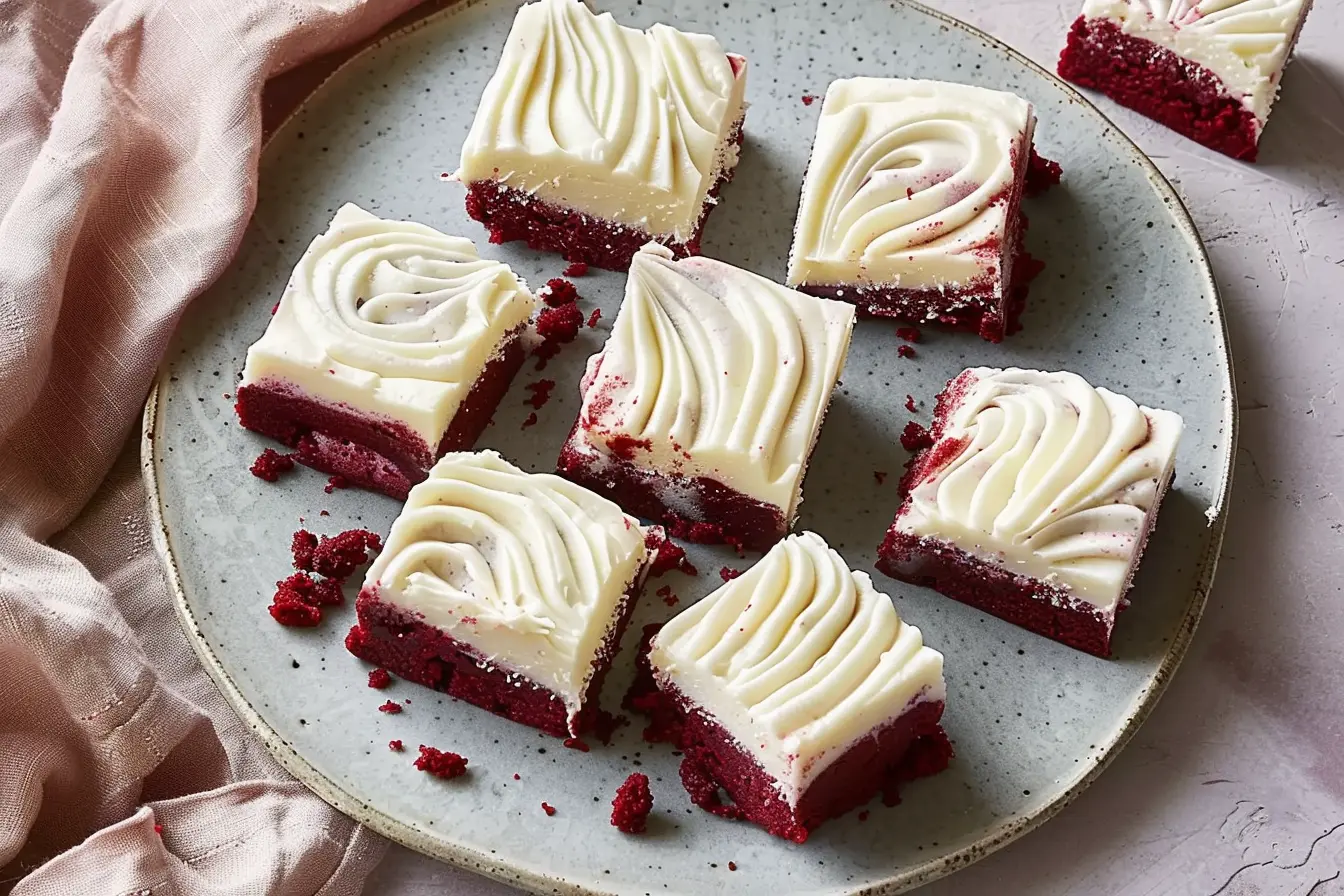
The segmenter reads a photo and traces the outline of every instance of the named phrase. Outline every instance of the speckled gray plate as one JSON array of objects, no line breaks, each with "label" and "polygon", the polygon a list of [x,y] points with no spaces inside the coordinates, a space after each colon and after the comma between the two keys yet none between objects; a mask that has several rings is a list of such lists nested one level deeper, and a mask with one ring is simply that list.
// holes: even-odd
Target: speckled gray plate
[{"label": "speckled gray plate", "polygon": [[[544,892],[894,892],[966,865],[1047,819],[1094,778],[1150,710],[1182,655],[1201,611],[1218,553],[1234,439],[1233,389],[1221,310],[1199,240],[1177,196],[1140,152],[1079,96],[1015,53],[959,23],[912,5],[850,0],[717,0],[692,13],[671,0],[606,4],[632,26],[664,21],[712,33],[751,61],[746,143],[738,174],[706,229],[705,253],[780,279],[819,105],[800,102],[838,77],[881,74],[957,80],[1016,91],[1037,104],[1039,149],[1065,166],[1065,184],[1030,204],[1029,249],[1049,265],[1032,290],[1022,332],[1000,346],[927,328],[916,359],[898,359],[892,323],[862,322],[807,480],[802,525],[820,532],[856,567],[868,569],[894,507],[907,393],[919,400],[921,421],[941,384],[967,365],[1067,368],[1143,402],[1175,409],[1187,420],[1176,486],[1168,498],[1108,662],[1085,656],[924,590],[875,576],[947,661],[947,728],[958,754],[949,771],[908,787],[903,805],[829,823],[801,848],[690,808],[668,749],[644,746],[634,726],[588,753],[402,681],[383,693],[365,687],[365,668],[341,646],[353,609],[336,610],[319,630],[282,629],[265,613],[271,589],[289,568],[288,537],[300,524],[329,533],[357,524],[386,532],[399,507],[390,499],[354,490],[323,494],[324,478],[306,469],[270,486],[245,471],[267,442],[237,427],[230,398],[248,345],[261,333],[297,255],[344,200],[484,241],[482,228],[465,216],[461,186],[444,182],[506,35],[516,3],[484,0],[385,42],[346,66],[273,138],[262,159],[259,207],[232,268],[187,314],[146,415],[145,467],[159,539],[187,630],[206,666],[241,714],[288,769],[335,806],[414,849]],[[601,307],[602,320],[544,372],[561,385],[527,430],[523,385],[543,375],[525,369],[481,442],[529,468],[550,469],[577,408],[577,383],[584,360],[601,345],[622,296],[622,275],[598,273],[578,281],[587,308]],[[657,808],[648,836],[624,837],[608,824],[609,802],[618,783],[637,767],[652,776]],[[470,756],[471,777],[447,784],[413,770],[410,757],[421,742]],[[665,577],[684,607],[719,584],[718,570],[737,558],[696,548],[700,577]],[[560,259],[514,246],[482,246],[537,286],[564,267]],[[603,699],[613,709],[631,673],[631,636]],[[672,612],[649,590],[634,627]],[[389,696],[408,703],[400,716],[376,712]],[[407,742],[409,755],[388,752],[392,737]]]}]

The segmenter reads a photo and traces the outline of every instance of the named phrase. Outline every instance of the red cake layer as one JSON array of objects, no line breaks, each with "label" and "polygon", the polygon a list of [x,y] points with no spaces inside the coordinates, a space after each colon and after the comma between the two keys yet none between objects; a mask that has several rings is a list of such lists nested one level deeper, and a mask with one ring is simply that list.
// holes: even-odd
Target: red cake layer
[{"label": "red cake layer", "polygon": [[[586,443],[579,419],[562,449],[557,466],[560,475],[614,501],[627,513],[666,524],[673,529],[673,534],[693,540],[720,540],[736,542],[751,550],[764,551],[787,534],[790,523],[778,506],[760,502],[716,480],[702,476],[685,477],[640,467],[630,460],[605,454],[582,453]],[[697,538],[693,531],[686,530],[686,523],[712,523],[714,538]],[[668,495],[676,495],[675,502],[664,499]]]},{"label": "red cake layer", "polygon": [[[935,758],[921,750],[919,772],[926,775],[944,769],[952,753],[939,724],[945,704],[941,701],[912,702],[902,714],[858,740],[826,768],[801,794],[797,805],[791,807],[780,792],[776,781],[716,720],[667,681],[659,685],[684,716],[679,747],[684,753],[681,769],[682,780],[694,803],[717,814],[743,818],[764,827],[770,834],[802,844],[825,819],[838,817],[912,777],[905,760],[917,740],[923,738],[940,747]],[[719,788],[731,798],[732,806],[724,806],[718,795]]]},{"label": "red cake layer", "polygon": [[437,458],[448,451],[468,450],[476,443],[525,358],[520,328],[507,335],[499,352],[487,363],[448,426],[436,451],[401,421],[317,398],[288,381],[268,380],[238,388],[235,409],[243,426],[296,448],[296,459],[315,470],[343,476],[349,483],[378,491],[403,501],[414,484],[424,480]]},{"label": "red cake layer", "polygon": [[1014,152],[1015,181],[1010,191],[990,201],[1006,203],[1008,219],[997,267],[990,269],[992,273],[969,282],[946,288],[905,288],[889,284],[800,284],[797,289],[812,295],[854,304],[861,316],[887,318],[923,324],[935,322],[953,329],[972,332],[993,343],[1001,342],[1007,334],[1016,331],[1025,296],[1025,282],[1014,283],[1014,270],[1024,254],[1025,218],[1021,212],[1021,201],[1029,165],[1025,160],[1033,154],[1028,142],[1025,151]]},{"label": "red cake layer", "polygon": [[358,622],[347,635],[345,645],[352,654],[406,679],[442,692],[557,737],[577,736],[592,728],[598,715],[600,690],[640,593],[647,570],[647,561],[632,580],[615,612],[593,664],[593,670],[578,717],[571,721],[562,697],[521,675],[490,662],[471,646],[424,622],[408,611],[381,600],[375,586],[362,589],[356,601]]},{"label": "red cake layer", "polygon": [[1111,20],[1080,17],[1073,23],[1058,65],[1058,75],[1082,86],[1098,90],[1115,100],[1208,147],[1238,159],[1255,161],[1261,126],[1255,115],[1238,99],[1229,94],[1222,80],[1210,70],[1154,42],[1129,34]]},{"label": "red cake layer", "polygon": [[[709,191],[693,233],[689,239],[678,241],[667,234],[659,235],[542,201],[525,192],[494,181],[476,181],[467,184],[466,210],[469,216],[487,226],[492,244],[523,239],[530,248],[560,253],[567,261],[588,264],[616,271],[627,271],[633,255],[650,240],[666,245],[678,258],[700,254],[700,241],[708,215],[716,205],[720,189],[733,178],[735,165],[726,165]],[[742,121],[740,117],[729,134],[727,144],[740,147],[743,139]]]}]

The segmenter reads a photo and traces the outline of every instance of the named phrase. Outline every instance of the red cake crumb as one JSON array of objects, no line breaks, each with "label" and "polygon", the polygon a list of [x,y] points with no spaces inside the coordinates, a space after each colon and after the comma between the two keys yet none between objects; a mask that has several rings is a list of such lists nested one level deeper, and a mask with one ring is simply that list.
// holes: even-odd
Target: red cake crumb
[{"label": "red cake crumb", "polygon": [[809,94],[805,94],[801,96],[801,100],[804,106],[811,106],[818,98],[817,96]]},{"label": "red cake crumb", "polygon": [[318,544],[318,537],[307,530],[301,529],[293,534],[291,544],[294,568],[300,570],[309,571],[313,570],[313,556]]},{"label": "red cake crumb", "polygon": [[556,815],[556,810],[554,807],[543,801],[541,804],[542,809],[548,817]]},{"label": "red cake crumb", "polygon": [[538,423],[538,416],[536,412],[530,412],[521,425],[520,429],[525,429],[535,425]]},{"label": "red cake crumb", "polygon": [[367,553],[381,551],[381,542],[377,534],[363,529],[346,530],[333,537],[322,537],[313,553],[312,566],[314,571],[329,578],[343,581],[370,558]]},{"label": "red cake crumb", "polygon": [[719,574],[723,581],[727,582],[739,577],[743,571],[725,566],[720,569]]},{"label": "red cake crumb", "polygon": [[272,308],[270,313],[273,317],[277,313],[280,306],[280,304],[278,301]]},{"label": "red cake crumb", "polygon": [[580,261],[570,263],[562,272],[565,277],[578,277],[585,276],[588,272],[588,264]]},{"label": "red cake crumb", "polygon": [[522,779],[518,773],[513,773],[513,780],[518,781]]},{"label": "red cake crumb", "polygon": [[334,490],[347,488],[349,483],[345,476],[339,474],[335,474],[329,477],[328,482],[324,489],[327,494],[331,494]]},{"label": "red cake crumb", "polygon": [[658,577],[671,570],[676,570],[690,576],[698,576],[698,569],[688,560],[684,549],[657,531],[651,531],[646,537],[646,549],[655,553],[649,568],[649,576]]},{"label": "red cake crumb", "polygon": [[378,711],[388,714],[397,714],[403,711],[402,705],[393,700],[389,700],[378,707]]},{"label": "red cake crumb", "polygon": [[651,794],[647,775],[640,773],[633,773],[620,785],[612,804],[611,824],[623,833],[632,834],[643,833],[646,829],[647,819],[653,807],[653,799]]},{"label": "red cake crumb", "polygon": [[386,689],[391,683],[391,677],[388,671],[382,668],[378,668],[369,672],[368,677],[368,687],[375,689]]},{"label": "red cake crumb", "polygon": [[267,482],[277,482],[281,475],[292,470],[295,465],[293,456],[288,454],[280,454],[271,448],[266,448],[254,461],[250,468],[250,472],[255,476]]},{"label": "red cake crumb", "polygon": [[545,304],[553,308],[575,304],[579,297],[576,287],[570,281],[560,278],[553,278],[547,281],[544,289],[539,291],[538,297],[542,298]]},{"label": "red cake crumb", "polygon": [[732,861],[728,861],[727,866],[729,871],[736,871],[738,866]]},{"label": "red cake crumb", "polygon": [[903,448],[910,452],[915,452],[932,445],[932,437],[928,430],[915,421],[909,421],[905,427],[900,437],[900,441]]},{"label": "red cake crumb", "polygon": [[912,358],[916,356],[916,352],[910,345],[902,344],[897,349],[898,356],[904,358]]},{"label": "red cake crumb", "polygon": [[1059,163],[1043,158],[1032,148],[1030,152],[1028,168],[1025,176],[1024,195],[1030,197],[1041,194],[1060,182],[1062,175],[1062,169]]},{"label": "red cake crumb", "polygon": [[655,591],[655,595],[663,600],[666,605],[670,607],[675,606],[679,601],[678,596],[673,593],[670,586],[665,585]]},{"label": "red cake crumb", "polygon": [[587,328],[595,328],[597,325],[601,317],[601,312],[600,308],[594,308],[591,313],[586,323]]},{"label": "red cake crumb", "polygon": [[271,616],[279,623],[286,626],[303,627],[315,627],[321,622],[321,609],[296,598],[278,591],[268,610]]},{"label": "red cake crumb", "polygon": [[896,328],[896,335],[901,339],[907,342],[914,343],[918,343],[921,339],[921,333],[916,327],[910,326],[904,326]]},{"label": "red cake crumb", "polygon": [[525,385],[525,389],[531,393],[530,397],[524,400],[525,404],[531,405],[534,409],[539,410],[547,403],[556,384],[554,380],[543,379]]},{"label": "red cake crumb", "polygon": [[917,412],[917,403],[912,394],[907,394],[905,404],[906,409],[910,412],[913,413]]},{"label": "red cake crumb", "polygon": [[456,753],[441,751],[431,746],[419,745],[420,756],[414,762],[415,767],[420,770],[442,779],[451,779],[459,777],[467,772],[468,759]]},{"label": "red cake crumb", "polygon": [[325,510],[320,510],[319,512],[319,516],[325,517],[330,516],[330,515],[329,511]]},{"label": "red cake crumb", "polygon": [[652,448],[652,439],[637,439],[625,433],[618,433],[607,439],[607,447],[612,455],[624,460],[633,460],[636,452],[641,450],[649,452]]},{"label": "red cake crumb", "polygon": [[590,751],[589,745],[584,741],[577,737],[569,737],[563,740],[563,746],[585,753]]},{"label": "red cake crumb", "polygon": [[153,826],[154,832],[162,837],[163,830],[163,826],[156,822]]},{"label": "red cake crumb", "polygon": [[390,740],[388,746],[390,751],[399,752],[404,752],[404,743],[399,739],[394,740]]},{"label": "red cake crumb", "polygon": [[880,486],[880,485],[884,484],[887,474],[885,471],[878,471],[874,470],[873,474],[876,484]]},{"label": "red cake crumb", "polygon": [[316,580],[306,573],[298,572],[277,583],[277,596],[281,590],[288,592],[309,605],[316,606],[336,605],[344,602],[344,597],[339,582],[328,580]]}]

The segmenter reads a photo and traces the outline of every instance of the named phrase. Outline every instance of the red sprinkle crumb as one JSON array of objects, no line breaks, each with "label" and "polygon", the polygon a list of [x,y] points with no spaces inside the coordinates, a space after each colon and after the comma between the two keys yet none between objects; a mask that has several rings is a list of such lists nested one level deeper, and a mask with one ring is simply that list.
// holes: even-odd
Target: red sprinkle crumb
[{"label": "red sprinkle crumb", "polygon": [[389,700],[378,707],[378,711],[388,714],[400,714],[403,710],[402,705],[393,700]]},{"label": "red sprinkle crumb", "polygon": [[885,481],[887,473],[883,471],[873,471],[873,475],[877,485],[882,485]]},{"label": "red sprinkle crumb", "polygon": [[612,804],[611,824],[623,833],[632,834],[643,833],[646,829],[647,819],[653,807],[653,799],[651,794],[647,775],[640,773],[633,773],[620,785]]},{"label": "red sprinkle crumb", "polygon": [[319,542],[317,536],[307,530],[301,529],[293,534],[291,544],[294,568],[300,570],[311,571],[313,567],[313,556]]},{"label": "red sprinkle crumb", "polygon": [[404,752],[404,743],[399,739],[394,740],[390,740],[388,746],[391,751],[398,752]]},{"label": "red sprinkle crumb", "polygon": [[162,837],[163,830],[163,826],[156,822],[153,826],[154,832]]},{"label": "red sprinkle crumb", "polygon": [[801,100],[804,106],[811,106],[818,98],[817,96],[809,94],[802,95]]},{"label": "red sprinkle crumb", "polygon": [[868,818],[870,814],[868,810],[864,810],[859,812],[857,817],[860,822],[865,822]]},{"label": "red sprinkle crumb", "polygon": [[531,405],[534,409],[539,410],[547,403],[556,384],[554,380],[542,379],[525,385],[525,389],[531,393],[530,397],[524,400],[525,404]]},{"label": "red sprinkle crumb", "polygon": [[548,817],[556,815],[556,810],[554,807],[543,801],[541,804],[542,809]]},{"label": "red sprinkle crumb", "polygon": [[574,304],[579,297],[576,287],[570,281],[560,278],[553,278],[548,280],[543,290],[539,291],[539,295],[547,305],[553,308]]},{"label": "red sprinkle crumb", "polygon": [[535,425],[538,423],[538,416],[536,412],[530,412],[527,418],[526,417],[520,428],[525,429]]},{"label": "red sprinkle crumb", "polygon": [[921,339],[921,333],[916,327],[910,326],[903,326],[896,329],[896,335],[901,339],[907,342],[918,343]]},{"label": "red sprinkle crumb", "polygon": [[334,490],[347,488],[349,484],[347,478],[340,474],[330,476],[327,485],[323,488],[327,494],[331,494]]},{"label": "red sprinkle crumb", "polygon": [[586,326],[591,329],[596,327],[601,317],[601,312],[600,308],[594,308],[591,313],[586,323]]},{"label": "red sprinkle crumb", "polygon": [[351,529],[332,537],[323,536],[313,553],[312,566],[314,571],[329,578],[344,581],[360,566],[369,560],[369,552],[379,552],[382,546],[378,534],[362,529]]},{"label": "red sprinkle crumb", "polygon": [[917,403],[913,396],[914,395],[907,394],[905,404],[906,409],[910,412],[913,413],[917,412]]},{"label": "red sprinkle crumb", "polygon": [[727,866],[729,871],[736,871],[737,867],[736,863],[732,861],[728,861]]},{"label": "red sprinkle crumb", "polygon": [[375,689],[386,689],[391,683],[391,677],[388,671],[382,668],[378,668],[369,672],[368,677],[368,687]]},{"label": "red sprinkle crumb", "polygon": [[441,751],[431,746],[419,745],[420,756],[413,762],[416,768],[442,779],[451,779],[459,777],[467,772],[468,759],[456,753]]},{"label": "red sprinkle crumb", "polygon": [[569,343],[575,339],[584,321],[582,313],[576,304],[572,302],[561,306],[546,308],[539,314],[536,327],[538,334],[548,343]]},{"label": "red sprinkle crumb", "polygon": [[565,277],[580,277],[586,275],[588,271],[588,264],[584,262],[579,261],[570,263],[562,272]]},{"label": "red sprinkle crumb", "polygon": [[723,581],[727,582],[739,577],[743,571],[725,566],[720,569],[719,574]]},{"label": "red sprinkle crumb", "polygon": [[576,737],[570,737],[563,740],[563,745],[568,748],[577,750],[577,751],[586,753],[590,751],[589,745],[581,739]]},{"label": "red sprinkle crumb", "polygon": [[655,594],[662,599],[665,604],[670,607],[676,605],[679,601],[678,596],[673,593],[670,586],[665,585],[656,590]]},{"label": "red sprinkle crumb", "polygon": [[898,347],[897,352],[898,356],[904,358],[912,358],[916,356],[916,351],[909,345],[903,344]]},{"label": "red sprinkle crumb", "polygon": [[281,475],[292,470],[295,465],[292,455],[283,455],[270,448],[266,448],[255,460],[250,468],[250,472],[255,476],[267,482],[277,482]]}]

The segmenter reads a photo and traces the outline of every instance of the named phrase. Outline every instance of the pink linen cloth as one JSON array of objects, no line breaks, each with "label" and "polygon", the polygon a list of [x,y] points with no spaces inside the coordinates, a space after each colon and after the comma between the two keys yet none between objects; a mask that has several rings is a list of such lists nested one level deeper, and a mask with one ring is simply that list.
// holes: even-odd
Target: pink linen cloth
[{"label": "pink linen cloth", "polygon": [[266,80],[298,63],[367,37],[418,0],[0,0],[0,466],[0,891],[23,896],[86,894],[356,894],[386,844],[288,779],[227,706],[197,662],[178,625],[149,539],[136,458],[138,416],[167,340],[185,304],[216,278],[234,253],[253,208],[262,131],[261,94]]}]

